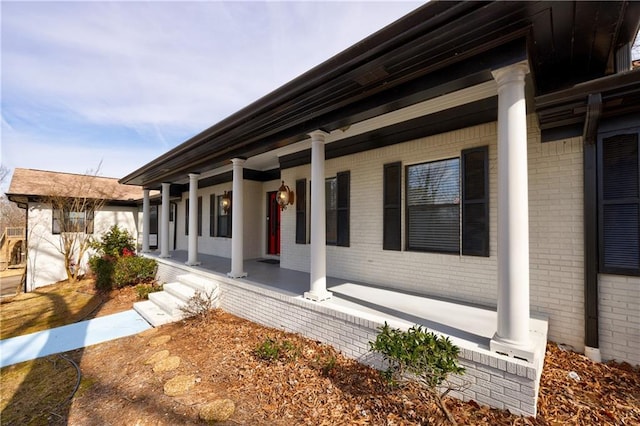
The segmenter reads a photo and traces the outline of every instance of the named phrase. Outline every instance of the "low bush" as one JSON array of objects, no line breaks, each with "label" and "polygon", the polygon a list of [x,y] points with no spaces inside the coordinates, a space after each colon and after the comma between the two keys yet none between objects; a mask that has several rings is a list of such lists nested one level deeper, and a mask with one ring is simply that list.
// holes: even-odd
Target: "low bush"
[{"label": "low bush", "polygon": [[254,351],[255,355],[260,359],[271,362],[279,360],[286,362],[296,359],[300,353],[299,349],[291,342],[287,340],[283,342],[279,342],[276,340],[270,338],[266,338]]},{"label": "low bush", "polygon": [[162,291],[164,287],[160,284],[148,283],[142,283],[144,284],[139,284],[134,287],[136,291],[138,299],[143,300],[148,299],[149,294],[155,292]]},{"label": "low bush", "polygon": [[108,256],[117,257],[124,255],[130,255],[135,252],[134,237],[125,229],[120,229],[117,225],[113,225],[109,230],[101,235],[100,240],[94,240],[91,245],[99,254]]},{"label": "low bush", "polygon": [[116,259],[109,256],[101,256],[95,255],[89,258],[89,265],[95,276],[96,281],[95,284],[96,288],[103,290],[110,290],[112,287],[112,282],[115,260]]},{"label": "low bush", "polygon": [[135,256],[124,256],[117,259],[114,266],[112,283],[114,287],[119,288],[129,285],[132,285],[152,281],[155,277],[157,262],[153,259]]},{"label": "low bush", "polygon": [[379,328],[380,332],[374,341],[369,343],[371,350],[380,353],[388,363],[389,368],[382,374],[394,384],[402,384],[408,380],[416,380],[427,389],[430,394],[435,397],[436,403],[451,423],[455,425],[455,420],[445,406],[443,399],[454,387],[444,384],[450,373],[463,374],[465,369],[458,365],[459,348],[453,344],[448,338],[425,330],[422,326],[414,326],[405,331],[398,329],[392,329],[386,322],[383,327]]}]

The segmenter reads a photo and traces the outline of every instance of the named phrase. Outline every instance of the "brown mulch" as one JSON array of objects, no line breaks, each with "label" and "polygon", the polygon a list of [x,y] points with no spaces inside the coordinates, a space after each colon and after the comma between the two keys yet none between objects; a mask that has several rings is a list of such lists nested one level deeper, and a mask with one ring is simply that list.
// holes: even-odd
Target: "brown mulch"
[{"label": "brown mulch", "polygon": [[[402,425],[447,424],[433,401],[418,387],[390,388],[375,370],[344,357],[329,346],[292,334],[261,326],[217,310],[204,319],[175,323],[126,338],[89,347],[66,354],[78,363],[82,372],[82,382],[70,405],[64,402],[75,385],[75,371],[70,365],[52,357],[43,358],[41,364],[53,363],[61,381],[56,394],[59,400],[36,419],[32,424],[128,424],[147,425],[206,424],[199,416],[202,410],[215,401],[230,399],[236,407],[231,417],[219,425],[302,425]],[[640,368],[616,363],[596,364],[579,354],[561,349],[551,342],[547,349],[536,418],[524,418],[476,404],[448,398],[445,402],[459,424],[486,425],[640,425]],[[135,290],[130,287],[99,294],[102,304],[88,317],[101,316],[129,309],[136,300]],[[288,342],[295,347],[279,360],[270,362],[259,359],[254,350],[268,338],[281,343]],[[164,393],[166,383],[180,376],[195,377],[195,383],[186,393],[171,397]],[[154,364],[147,361],[160,352],[163,358],[180,357],[181,362],[175,370],[154,372]],[[14,424],[22,424],[35,416],[18,392],[23,421]],[[95,292],[91,285],[77,291]],[[34,368],[32,375],[40,374]]]},{"label": "brown mulch", "polygon": [[[88,348],[75,354],[87,383],[76,396],[68,412],[60,414],[71,424],[111,424],[115,418],[118,424],[163,425],[204,423],[198,416],[199,409],[217,399],[231,399],[237,405],[234,414],[223,425],[252,424],[287,425],[343,425],[347,424],[396,425],[446,424],[436,405],[416,385],[392,390],[380,377],[376,371],[344,357],[332,348],[296,335],[264,327],[217,310],[205,321],[191,321],[163,326],[155,333],[147,333]],[[538,417],[524,418],[469,402],[447,399],[447,405],[460,424],[489,425],[531,425],[590,424],[621,425],[640,424],[640,371],[624,364],[595,364],[579,354],[561,350],[554,344],[549,344],[541,386]],[[259,359],[254,350],[268,338],[281,342],[288,341],[296,347],[291,358],[270,362]],[[178,356],[183,360],[176,370],[157,373],[144,362],[160,350],[168,350],[172,356]],[[194,375],[196,384],[184,395],[169,398],[162,390],[166,382],[179,375]],[[148,344],[158,335],[171,335],[172,339],[157,348]],[[580,376],[580,382],[567,375],[573,370]]]}]

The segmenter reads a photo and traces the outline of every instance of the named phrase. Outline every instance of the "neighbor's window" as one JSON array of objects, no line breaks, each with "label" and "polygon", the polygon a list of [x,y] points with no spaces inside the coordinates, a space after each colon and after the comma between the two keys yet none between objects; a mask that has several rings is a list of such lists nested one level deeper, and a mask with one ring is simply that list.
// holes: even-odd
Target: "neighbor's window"
[{"label": "neighbor's window", "polygon": [[456,253],[460,253],[460,162],[458,158],[450,159],[408,166],[406,170],[407,181],[407,249],[411,250]]},{"label": "neighbor's window", "polygon": [[640,131],[636,131],[599,139],[598,143],[599,183],[598,200],[599,208],[600,260],[600,271],[607,273],[629,274],[640,275]]},{"label": "neighbor's window", "polygon": [[73,211],[54,209],[52,219],[52,234],[58,234],[68,232],[81,232],[89,234],[93,234],[94,220],[94,215],[92,210],[84,211]]}]

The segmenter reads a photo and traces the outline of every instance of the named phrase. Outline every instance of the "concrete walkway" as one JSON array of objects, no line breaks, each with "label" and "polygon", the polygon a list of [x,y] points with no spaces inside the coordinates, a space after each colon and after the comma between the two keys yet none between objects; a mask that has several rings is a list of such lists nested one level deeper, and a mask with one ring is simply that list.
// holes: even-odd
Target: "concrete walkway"
[{"label": "concrete walkway", "polygon": [[0,340],[0,368],[18,363],[53,354],[60,353],[116,339],[136,334],[151,328],[150,324],[132,309],[122,312],[43,331],[7,339]]}]

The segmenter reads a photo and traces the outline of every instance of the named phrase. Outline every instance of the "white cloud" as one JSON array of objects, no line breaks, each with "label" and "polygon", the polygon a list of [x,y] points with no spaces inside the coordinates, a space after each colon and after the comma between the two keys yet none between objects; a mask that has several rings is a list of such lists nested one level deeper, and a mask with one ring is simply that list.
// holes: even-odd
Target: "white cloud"
[{"label": "white cloud", "polygon": [[[111,158],[113,149],[123,145],[147,153],[161,153],[208,127],[417,7],[420,3],[380,2],[180,2],[18,3],[2,2],[2,55],[3,161],[8,158],[15,167],[25,166],[62,170],[71,165],[66,158],[76,152]],[[153,159],[141,154],[128,172]],[[20,154],[23,142],[37,150],[29,157]],[[138,135],[133,139],[122,138],[123,131]],[[67,155],[42,155],[48,151],[63,152]],[[114,132],[113,143],[107,143],[109,132]]]}]

